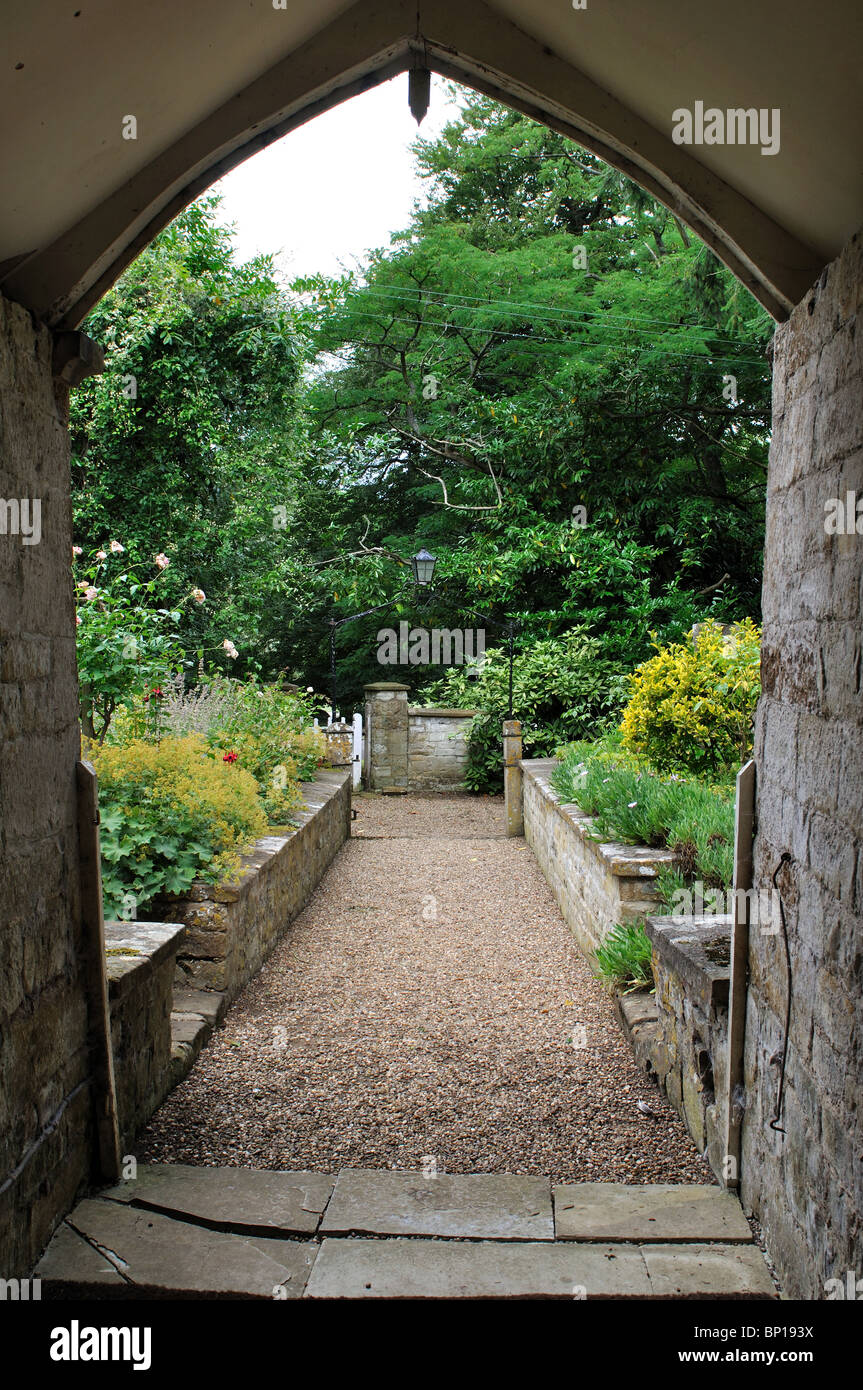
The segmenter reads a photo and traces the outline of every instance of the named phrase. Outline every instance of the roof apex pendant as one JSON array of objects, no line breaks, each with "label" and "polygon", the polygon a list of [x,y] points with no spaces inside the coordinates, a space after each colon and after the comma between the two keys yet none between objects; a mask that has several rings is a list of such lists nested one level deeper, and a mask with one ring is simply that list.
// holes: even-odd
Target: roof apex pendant
[{"label": "roof apex pendant", "polygon": [[409,107],[419,126],[427,113],[430,102],[430,70],[423,66],[413,66],[408,70],[409,82]]}]

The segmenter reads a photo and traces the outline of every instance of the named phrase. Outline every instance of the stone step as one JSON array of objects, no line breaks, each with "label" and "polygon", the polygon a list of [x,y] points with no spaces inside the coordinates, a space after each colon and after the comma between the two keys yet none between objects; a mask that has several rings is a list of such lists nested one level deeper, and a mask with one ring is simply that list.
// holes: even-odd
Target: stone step
[{"label": "stone step", "polygon": [[112,1203],[143,1205],[152,1210],[239,1233],[252,1231],[262,1235],[307,1235],[315,1232],[333,1189],[334,1177],[319,1172],[256,1170],[228,1167],[215,1168],[157,1164],[139,1166],[136,1180],[124,1182],[103,1192],[100,1197]]},{"label": "stone step", "polygon": [[447,1174],[425,1177],[420,1173],[383,1170],[341,1170],[319,1230],[330,1235],[366,1234],[371,1235],[431,1236],[512,1241],[551,1241],[555,1237],[550,1186],[546,1178],[500,1174]]},{"label": "stone step", "polygon": [[175,987],[173,991],[172,1009],[175,1014],[194,1014],[204,1019],[214,1027],[223,1018],[227,1010],[228,998],[226,993],[213,990],[205,990],[183,986]]},{"label": "stone step", "polygon": [[573,1241],[688,1242],[752,1242],[752,1233],[737,1199],[732,1193],[711,1185],[638,1185],[603,1183],[584,1183],[555,1186],[553,1196],[556,1239]]},{"label": "stone step", "polygon": [[301,1297],[318,1248],[313,1242],[236,1235],[181,1222],[153,1211],[132,1208],[121,1203],[95,1198],[80,1202],[50,1244],[34,1272],[42,1280],[45,1298],[92,1297],[130,1298],[204,1295],[233,1298],[282,1298]]},{"label": "stone step", "polygon": [[700,1299],[704,1298],[771,1299],[776,1296],[764,1259],[756,1247],[714,1245],[702,1246],[450,1241],[396,1238],[372,1240],[326,1238],[322,1244],[304,1295],[309,1298],[432,1298],[463,1299],[502,1298],[583,1299]]},{"label": "stone step", "polygon": [[170,1020],[171,1036],[170,1087],[172,1089],[187,1076],[213,1031],[213,1024],[201,1015],[191,1013],[172,1011]]},{"label": "stone step", "polygon": [[771,1277],[734,1196],[714,1187],[576,1183],[552,1188],[546,1178],[501,1174],[436,1175],[384,1170],[342,1170],[337,1177],[321,1173],[141,1164],[136,1177],[79,1203],[57,1232],[34,1273],[42,1280],[46,1297],[130,1298],[198,1295],[231,1298],[361,1297],[476,1298],[774,1298]]}]

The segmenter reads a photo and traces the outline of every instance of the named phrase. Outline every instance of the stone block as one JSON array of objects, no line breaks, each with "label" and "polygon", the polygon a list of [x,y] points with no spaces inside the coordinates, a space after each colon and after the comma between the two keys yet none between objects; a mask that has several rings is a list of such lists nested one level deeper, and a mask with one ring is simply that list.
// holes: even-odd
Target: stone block
[{"label": "stone block", "polygon": [[558,1240],[643,1242],[751,1242],[752,1234],[736,1196],[717,1187],[696,1185],[582,1183],[556,1186],[554,1192],[555,1235]]},{"label": "stone block", "polygon": [[177,1218],[197,1220],[238,1233],[287,1236],[314,1233],[333,1190],[334,1180],[330,1175],[315,1172],[256,1170],[228,1167],[196,1167],[182,1164],[164,1165],[139,1165],[136,1179],[107,1190],[100,1195],[109,1201],[145,1207]]},{"label": "stone block", "polygon": [[671,1245],[645,1245],[640,1249],[649,1275],[652,1297],[670,1299],[748,1299],[771,1300],[777,1298],[777,1293],[762,1253],[755,1245]]},{"label": "stone block", "polygon": [[[293,1286],[298,1296],[310,1268],[309,1249],[304,1243],[264,1241],[174,1220],[153,1210],[138,1210],[119,1202],[99,1198],[81,1201],[69,1217],[69,1225],[102,1250],[121,1275],[127,1297],[185,1295],[274,1299]],[[45,1258],[46,1268],[54,1270],[62,1289],[84,1294],[94,1289],[106,1292],[105,1271],[86,1256],[79,1263],[67,1244],[59,1253],[49,1248]]]},{"label": "stone block", "polygon": [[425,1179],[420,1173],[382,1170],[341,1170],[331,1200],[321,1224],[323,1234],[361,1234],[459,1237],[463,1239],[510,1240],[551,1240],[554,1235],[550,1188],[547,1179],[500,1174],[439,1175]]},{"label": "stone block", "polygon": [[470,1242],[431,1240],[343,1240],[328,1238],[323,1241],[305,1296],[312,1298],[419,1298],[452,1299],[512,1298],[573,1299],[648,1297],[651,1289],[641,1254],[635,1247],[584,1246],[535,1243]]}]

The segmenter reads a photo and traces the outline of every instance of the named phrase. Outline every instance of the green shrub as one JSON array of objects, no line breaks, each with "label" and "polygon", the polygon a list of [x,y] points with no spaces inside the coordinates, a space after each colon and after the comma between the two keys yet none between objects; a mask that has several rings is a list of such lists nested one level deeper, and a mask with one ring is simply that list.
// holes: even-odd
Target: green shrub
[{"label": "green shrub", "polygon": [[183,894],[197,877],[213,883],[229,876],[236,869],[240,854],[265,831],[267,824],[253,775],[213,754],[200,734],[164,740],[157,744],[138,739],[124,745],[85,745],[84,753],[93,763],[99,779],[100,822],[105,912],[107,917],[130,917],[138,914],[161,893]]},{"label": "green shrub", "polygon": [[654,987],[651,966],[651,947],[643,923],[614,925],[608,932],[594,954],[594,967],[596,975],[610,988],[625,994]]},{"label": "green shrub", "polygon": [[[619,671],[602,657],[602,644],[578,627],[563,636],[538,641],[515,655],[513,679],[513,717],[521,721],[526,754],[547,757],[564,741],[597,733],[619,710]],[[508,713],[509,658],[507,649],[487,649],[482,667],[454,666],[445,677],[425,687],[417,696],[417,704],[469,708],[478,711],[467,730],[468,760],[464,781],[472,791],[487,792],[500,790],[503,783],[502,724]]]},{"label": "green shrub", "polygon": [[733,882],[734,786],[730,779],[712,785],[674,774],[664,777],[646,768],[625,749],[618,748],[610,738],[595,747],[581,743],[564,750],[562,759],[551,775],[552,785],[563,803],[574,802],[592,819],[594,838],[669,849],[679,858],[681,879],[669,874],[660,875],[658,885],[664,901],[670,903],[674,889],[699,876],[708,888],[726,888]]},{"label": "green shrub", "polygon": [[752,724],[760,687],[759,631],[751,619],[745,619],[727,637],[715,622],[705,622],[696,640],[661,648],[629,677],[630,698],[623,715],[621,730],[624,747],[647,758],[658,771],[679,770],[711,775],[744,763],[752,749]]},{"label": "green shrub", "polygon": [[302,800],[299,782],[313,779],[326,754],[325,734],[313,727],[310,707],[303,697],[274,685],[261,684],[253,680],[242,682],[221,677],[213,684],[228,695],[227,705],[215,727],[208,733],[208,741],[213,748],[226,752],[236,752],[239,766],[246,769],[256,780],[265,811],[271,823],[282,823]]},{"label": "green shrub", "polygon": [[97,551],[88,564],[76,568],[77,632],[77,656],[80,718],[84,736],[104,742],[116,708],[125,701],[142,697],[149,686],[164,680],[170,671],[180,668],[184,654],[176,632],[182,616],[179,610],[158,607],[160,576],[143,582],[132,569],[126,568],[120,558],[125,549],[116,541],[110,541],[108,550]]}]

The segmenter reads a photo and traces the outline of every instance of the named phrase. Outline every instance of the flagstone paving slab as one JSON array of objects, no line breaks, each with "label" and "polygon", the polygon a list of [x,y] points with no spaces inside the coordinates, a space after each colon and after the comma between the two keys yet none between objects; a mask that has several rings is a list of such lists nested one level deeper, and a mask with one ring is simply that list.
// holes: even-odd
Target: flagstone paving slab
[{"label": "flagstone paving slab", "polygon": [[558,1240],[679,1242],[692,1241],[751,1242],[752,1234],[736,1196],[717,1187],[702,1185],[641,1185],[586,1183],[554,1187],[555,1236]]},{"label": "flagstone paving slab", "polygon": [[123,1286],[125,1282],[115,1265],[91,1245],[68,1224],[64,1222],[57,1230],[33,1272],[46,1286],[46,1294],[57,1296],[68,1286],[77,1286],[83,1284],[94,1289],[110,1290],[112,1286]]},{"label": "flagstone paving slab", "polygon": [[[299,1298],[547,1298],[768,1299],[777,1297],[769,1271],[733,1196],[718,1189],[582,1184],[554,1189],[559,1238],[555,1240],[549,1180],[508,1174],[432,1175],[386,1170],[342,1170],[337,1179],[321,1174],[144,1165],[137,1178],[79,1203],[57,1232],[34,1273],[43,1281],[45,1297],[142,1298],[152,1297]],[[676,1239],[658,1235],[673,1229]]]},{"label": "flagstone paving slab", "polygon": [[335,1178],[327,1174],[311,1172],[285,1172],[227,1167],[212,1168],[183,1165],[139,1165],[136,1180],[125,1182],[104,1192],[101,1196],[122,1203],[144,1203],[152,1209],[200,1220],[232,1231],[253,1230],[260,1234],[309,1234],[315,1231],[332,1192]]},{"label": "flagstone paving slab", "polygon": [[650,1286],[644,1263],[637,1247],[560,1245],[543,1242],[471,1242],[396,1238],[383,1240],[326,1238],[323,1242],[304,1296],[311,1298],[556,1298],[560,1299],[649,1297]]},{"label": "flagstone paving slab", "polygon": [[[157,1295],[192,1293],[253,1298],[275,1298],[275,1290],[287,1290],[287,1296],[300,1296],[310,1268],[310,1243],[245,1237],[173,1220],[156,1212],[133,1208],[119,1202],[97,1198],[81,1201],[67,1220],[71,1227],[96,1246],[105,1259],[113,1264],[129,1287],[129,1297],[141,1296],[144,1290]],[[92,1282],[83,1263],[74,1282],[83,1289]]]},{"label": "flagstone paving slab", "polygon": [[699,1245],[662,1244],[655,1246],[645,1245],[640,1248],[649,1274],[653,1297],[669,1299],[700,1298],[718,1298],[775,1299],[777,1294],[763,1255],[757,1246],[711,1244]]},{"label": "flagstone paving slab", "polygon": [[341,1171],[320,1228],[322,1233],[427,1236],[521,1241],[554,1239],[550,1185],[546,1178],[500,1174],[442,1174],[426,1178],[416,1172],[346,1169]]}]

